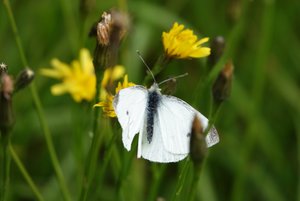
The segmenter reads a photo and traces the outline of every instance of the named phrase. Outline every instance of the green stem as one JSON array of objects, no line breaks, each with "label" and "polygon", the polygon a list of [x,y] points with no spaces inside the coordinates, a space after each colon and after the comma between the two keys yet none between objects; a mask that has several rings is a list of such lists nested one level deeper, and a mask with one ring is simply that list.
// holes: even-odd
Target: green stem
[{"label": "green stem", "polygon": [[42,128],[44,133],[44,138],[45,136],[47,146],[52,164],[55,171],[56,175],[64,200],[68,201],[72,200],[67,188],[62,170],[60,166],[59,162],[54,146],[50,131],[45,118],[44,115],[43,108],[42,106],[37,92],[34,83],[32,83],[30,87],[31,94],[32,94],[35,105]]},{"label": "green stem", "polygon": [[[131,166],[131,163],[136,153],[134,151],[130,151],[128,156],[128,153],[123,153],[125,154],[123,162],[123,167],[121,171],[119,179],[118,180],[117,187],[116,191],[117,190],[116,196],[117,196],[116,200],[124,200],[123,190],[124,184],[123,186],[124,182],[125,181]],[[134,140],[132,146],[132,150],[137,150],[138,143],[137,140]]]},{"label": "green stem", "polygon": [[9,138],[8,133],[6,133],[2,132],[2,139],[1,139],[3,159],[2,164],[2,172],[1,174],[2,182],[0,194],[0,200],[2,201],[6,201],[9,189],[10,171],[10,158],[8,150]]},{"label": "green stem", "polygon": [[33,192],[36,197],[36,199],[40,201],[44,201],[44,199],[29,174],[22,163],[18,156],[14,150],[13,146],[9,143],[8,147],[9,149],[10,154],[12,157],[12,158],[16,164],[24,178],[27,182]]},{"label": "green stem", "polygon": [[24,52],[23,49],[20,36],[19,35],[16,23],[14,17],[9,0],[3,0],[3,3],[6,9],[8,17],[9,18],[11,27],[16,41],[18,50],[21,58],[21,60],[24,66],[24,68],[28,66],[28,63]]},{"label": "green stem", "polygon": [[188,195],[188,199],[186,200],[190,201],[192,201],[196,198],[195,197],[197,190],[199,179],[200,179],[201,169],[202,165],[201,167],[198,167],[194,165],[193,168],[193,174],[194,172],[192,183],[190,189],[190,191]]},{"label": "green stem", "polygon": [[[96,165],[97,161],[97,157],[101,142],[100,132],[98,132],[98,127],[99,117],[100,111],[98,107],[94,107],[93,124],[93,137],[91,146],[89,151],[87,160],[87,164],[85,168],[85,172],[84,176],[80,195],[79,200],[82,201],[86,200],[91,184],[92,179],[95,173]],[[103,73],[98,70],[96,70],[96,75],[97,79],[95,101],[96,103],[99,102],[101,84],[100,79]]]},{"label": "green stem", "polygon": [[114,134],[113,135],[110,141],[107,146],[105,153],[106,151],[106,153],[104,157],[102,165],[99,171],[99,176],[100,174],[98,181],[99,179],[99,186],[98,184],[99,189],[101,189],[101,185],[102,185],[105,173],[105,171],[112,156],[112,155],[114,144],[116,141],[118,135]]},{"label": "green stem", "polygon": [[[67,188],[61,168],[59,164],[57,156],[54,147],[50,131],[44,115],[43,108],[39,97],[36,88],[34,81],[30,86],[30,90],[40,122],[42,128],[44,133],[48,150],[50,155],[51,161],[55,171],[58,181],[64,200],[69,201],[71,201],[71,197],[67,189]],[[7,13],[15,38],[19,52],[24,68],[28,66],[28,64],[24,51],[19,34],[13,14],[9,0],[3,0],[4,5],[6,9]]]},{"label": "green stem", "polygon": [[297,200],[300,200],[300,124],[299,126],[300,116],[298,112],[298,115],[294,118],[295,120],[295,124],[297,135],[296,134],[297,138],[297,144],[298,160],[298,181]]},{"label": "green stem", "polygon": [[238,46],[238,42],[239,42],[242,36],[246,22],[246,18],[248,11],[248,0],[243,0],[242,11],[243,15],[242,15],[240,20],[239,21],[232,30],[229,35],[229,37],[224,53],[217,63],[213,66],[211,71],[208,75],[206,79],[204,81],[200,80],[197,85],[195,91],[197,92],[201,92],[195,94],[194,103],[195,105],[199,104],[199,101],[201,97],[203,89],[207,88],[207,87],[212,85],[212,83],[216,78],[226,63],[234,54]]},{"label": "green stem", "polygon": [[163,176],[166,170],[167,166],[166,164],[162,164],[158,165],[156,164],[152,164],[154,165],[154,169],[153,174],[154,174],[153,179],[154,180],[151,186],[150,192],[149,195],[148,201],[155,201],[157,197],[158,192],[161,182],[163,178]]},{"label": "green stem", "polygon": [[172,201],[176,201],[179,197],[183,188],[186,178],[186,176],[188,172],[189,167],[191,163],[189,158],[187,158],[180,173],[178,181],[176,185],[175,191],[174,191],[170,200]]}]

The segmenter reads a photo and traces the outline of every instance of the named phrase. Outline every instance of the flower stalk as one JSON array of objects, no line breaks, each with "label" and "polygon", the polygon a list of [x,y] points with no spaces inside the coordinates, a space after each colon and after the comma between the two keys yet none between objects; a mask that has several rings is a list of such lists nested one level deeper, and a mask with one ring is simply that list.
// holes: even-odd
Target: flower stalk
[{"label": "flower stalk", "polygon": [[192,201],[195,199],[195,195],[197,190],[198,183],[200,178],[201,170],[203,166],[203,163],[207,154],[207,146],[205,140],[205,133],[203,128],[198,117],[196,115],[195,117],[192,126],[191,138],[190,143],[190,152],[191,160],[193,164],[193,177],[188,198],[188,201]]},{"label": "flower stalk", "polygon": [[7,73],[6,66],[1,65],[0,80],[0,127],[1,139],[0,137],[1,143],[1,149],[3,161],[2,162],[1,173],[0,200],[5,201],[9,190],[10,168],[10,157],[8,149],[8,145],[10,140],[10,133],[14,123],[14,120],[12,106],[13,83],[12,79]]},{"label": "flower stalk", "polygon": [[[65,180],[56,154],[51,135],[48,125],[45,118],[43,108],[35,85],[34,82],[30,85],[30,90],[35,106],[40,122],[43,132],[45,136],[47,146],[50,156],[52,164],[54,168],[63,197],[65,201],[70,201],[71,199],[70,195],[66,186]],[[3,3],[6,10],[7,11],[7,15],[10,21],[10,23],[16,42],[19,52],[23,66],[28,66],[28,62],[22,45],[21,40],[14,17],[9,0],[3,0]]]},{"label": "flower stalk", "polygon": [[1,168],[1,176],[0,197],[0,201],[6,201],[9,189],[10,171],[10,157],[8,149],[9,139],[10,141],[8,134],[9,136],[9,133],[1,132],[2,136],[1,137],[1,153],[2,157]]},{"label": "flower stalk", "polygon": [[3,158],[2,165],[2,172],[1,178],[3,179],[1,183],[0,200],[6,201],[9,189],[10,167],[11,160],[10,157],[11,155],[14,161],[15,161],[21,172],[39,201],[44,201],[36,186],[27,172],[24,166],[14,151],[11,145],[10,140],[10,134],[14,124],[14,118],[13,111],[12,100],[14,93],[23,88],[27,86],[33,79],[34,73],[30,70],[26,69],[21,72],[14,83],[11,78],[7,73],[7,65],[1,64],[0,76],[1,80],[0,85],[0,127],[1,139],[0,137]]},{"label": "flower stalk", "polygon": [[[95,50],[94,55],[93,64],[97,82],[96,83],[96,88],[95,103],[100,102],[100,96],[101,84],[100,80],[102,80],[104,69],[111,68],[117,64],[119,47],[122,39],[127,29],[128,23],[127,16],[123,13],[119,12],[115,10],[112,10],[108,13],[104,12],[101,17],[101,18],[89,35],[96,36],[97,41]],[[88,154],[87,163],[85,170],[82,187],[79,200],[83,201],[87,199],[88,193],[91,187],[91,183],[94,175],[97,163],[97,158],[101,140],[98,126],[100,109],[96,107],[94,108],[93,123],[93,137],[91,146]]]},{"label": "flower stalk", "polygon": [[39,191],[36,185],[27,171],[25,167],[16,153],[10,142],[8,145],[8,147],[9,151],[12,158],[16,164],[24,178],[30,187],[35,196],[38,201],[44,201],[44,199],[40,192]]}]

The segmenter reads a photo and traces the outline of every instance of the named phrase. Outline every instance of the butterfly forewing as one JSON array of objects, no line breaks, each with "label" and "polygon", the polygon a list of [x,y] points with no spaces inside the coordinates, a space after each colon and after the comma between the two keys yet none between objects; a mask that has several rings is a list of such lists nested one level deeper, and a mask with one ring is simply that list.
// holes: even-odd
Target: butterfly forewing
[{"label": "butterfly forewing", "polygon": [[137,86],[130,87],[120,90],[118,94],[114,97],[114,108],[118,118],[119,123],[121,124],[122,130],[122,140],[125,147],[128,151],[131,149],[131,145],[134,137],[140,130],[144,123],[144,115],[146,106],[147,96],[147,89],[142,86],[137,85]]}]

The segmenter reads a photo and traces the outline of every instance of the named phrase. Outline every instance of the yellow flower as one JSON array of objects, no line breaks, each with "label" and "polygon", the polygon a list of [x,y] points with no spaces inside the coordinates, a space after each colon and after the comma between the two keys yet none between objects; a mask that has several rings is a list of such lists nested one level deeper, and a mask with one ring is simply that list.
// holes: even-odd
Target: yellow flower
[{"label": "yellow flower", "polygon": [[116,65],[115,67],[106,69],[104,73],[103,78],[101,83],[100,100],[105,100],[107,95],[107,87],[111,86],[113,81],[120,80],[118,79],[122,78],[125,73],[125,69],[124,67],[120,65]]},{"label": "yellow flower", "polygon": [[94,107],[102,107],[103,112],[108,116],[111,117],[116,117],[115,110],[114,112],[113,102],[114,96],[110,94],[107,94],[106,99],[106,100],[100,102],[94,105]]},{"label": "yellow flower", "polygon": [[180,25],[176,22],[175,22],[172,28],[169,32],[163,32],[162,36],[163,44],[165,52],[168,57],[181,59],[190,58],[197,58],[204,57],[210,55],[210,48],[206,47],[202,47],[201,45],[209,40],[207,37],[202,39],[198,40],[197,36],[193,34],[193,31],[189,29],[184,29],[184,25]]},{"label": "yellow flower", "polygon": [[116,95],[120,90],[128,87],[134,86],[136,85],[132,82],[128,82],[128,76],[127,73],[124,77],[123,82],[124,83],[118,82],[118,86],[116,87],[115,91]]},{"label": "yellow flower", "polygon": [[54,69],[41,69],[41,74],[53,78],[58,79],[62,81],[62,83],[56,84],[51,87],[51,93],[54,95],[61,95],[67,93],[69,93],[76,102],[80,102],[83,100],[92,101],[95,95],[96,85],[96,79],[93,66],[91,55],[87,49],[81,49],[79,55],[79,60],[75,60],[69,65],[64,63],[57,59],[52,59],[51,63]]},{"label": "yellow flower", "polygon": [[[106,96],[105,100],[103,100],[100,102],[94,105],[94,107],[102,107],[103,112],[108,116],[111,117],[116,117],[116,115],[113,106],[113,102],[114,96],[108,93]],[[117,88],[116,86],[115,92],[116,94],[122,89],[129,87],[136,85],[135,84],[131,82],[128,82],[128,75],[125,75],[123,81],[123,83],[119,82]]]}]

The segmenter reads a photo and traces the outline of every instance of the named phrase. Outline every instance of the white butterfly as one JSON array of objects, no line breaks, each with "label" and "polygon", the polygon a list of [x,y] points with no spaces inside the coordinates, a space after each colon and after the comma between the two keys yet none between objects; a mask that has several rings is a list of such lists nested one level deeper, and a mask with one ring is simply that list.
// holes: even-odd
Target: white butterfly
[{"label": "white butterfly", "polygon": [[[208,119],[190,105],[178,98],[171,96],[161,94],[157,83],[154,83],[149,90],[139,85],[120,90],[116,95],[113,101],[114,109],[122,128],[122,140],[125,147],[130,152],[132,142],[135,135],[139,132],[138,147],[137,157],[142,157],[151,161],[164,163],[181,161],[189,154],[191,129],[195,115],[197,115],[204,129],[208,126]],[[206,137],[206,143],[208,147],[212,146],[219,142],[219,137],[215,128],[213,127]]]}]

